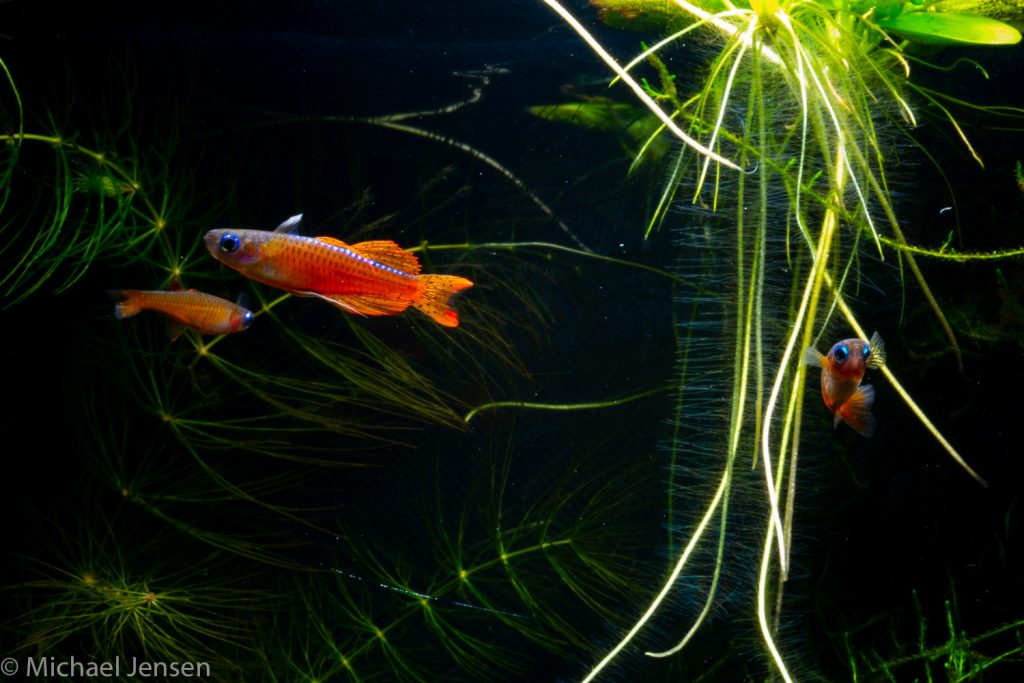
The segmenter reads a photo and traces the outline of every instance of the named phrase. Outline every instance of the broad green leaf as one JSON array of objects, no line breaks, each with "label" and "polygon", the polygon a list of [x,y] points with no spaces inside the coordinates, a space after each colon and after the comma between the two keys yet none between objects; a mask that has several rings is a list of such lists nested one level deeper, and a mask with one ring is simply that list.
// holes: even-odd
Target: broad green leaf
[{"label": "broad green leaf", "polygon": [[878,19],[877,24],[888,31],[908,39],[923,43],[946,45],[964,44],[977,45],[1012,45],[1021,41],[1021,33],[1011,26],[1000,21],[986,17],[968,14],[925,12],[910,12],[891,19]]}]

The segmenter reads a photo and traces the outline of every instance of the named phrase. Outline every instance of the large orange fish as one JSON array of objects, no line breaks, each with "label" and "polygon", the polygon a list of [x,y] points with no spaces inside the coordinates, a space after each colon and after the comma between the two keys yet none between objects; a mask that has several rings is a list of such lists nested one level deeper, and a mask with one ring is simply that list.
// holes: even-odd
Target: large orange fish
[{"label": "large orange fish", "polygon": [[815,348],[807,348],[804,353],[804,362],[808,365],[822,368],[821,377],[821,391],[825,404],[834,415],[834,426],[844,421],[864,436],[872,436],[876,422],[870,410],[875,397],[873,386],[861,384],[867,367],[875,368],[884,365],[885,351],[881,337],[875,332],[869,341],[855,338],[841,340],[832,346],[827,356],[820,354]]},{"label": "large orange fish", "polygon": [[156,311],[168,317],[168,332],[173,342],[187,327],[205,335],[219,335],[237,332],[248,328],[254,320],[254,314],[240,304],[193,289],[179,290],[163,291],[109,290],[108,294],[116,301],[115,314],[118,319],[131,317],[145,310]]},{"label": "large orange fish", "polygon": [[419,309],[444,327],[458,326],[458,313],[450,307],[454,295],[474,285],[469,279],[446,275],[421,275],[418,258],[390,240],[369,241],[350,245],[331,237],[308,237],[295,234],[302,214],[289,219],[273,231],[219,229],[209,230],[204,239],[206,247],[214,257],[251,279],[298,295],[319,297],[351,313],[369,316],[387,316],[399,314],[410,306]]}]

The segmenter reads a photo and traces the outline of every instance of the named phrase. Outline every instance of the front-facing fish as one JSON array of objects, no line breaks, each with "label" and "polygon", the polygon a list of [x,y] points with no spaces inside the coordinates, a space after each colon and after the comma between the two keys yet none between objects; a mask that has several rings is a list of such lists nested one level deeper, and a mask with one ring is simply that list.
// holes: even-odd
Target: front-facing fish
[{"label": "front-facing fish", "polygon": [[219,229],[210,230],[204,238],[205,246],[214,257],[249,278],[297,295],[319,297],[351,313],[369,316],[395,316],[410,306],[419,309],[443,326],[454,327],[458,326],[458,313],[450,306],[454,295],[474,285],[469,279],[446,275],[420,275],[420,262],[414,254],[387,240],[370,241],[349,245],[331,237],[309,237],[296,234],[301,214],[287,220],[274,231]]},{"label": "front-facing fish", "polygon": [[118,319],[131,317],[145,310],[157,311],[168,318],[168,333],[173,342],[187,327],[205,335],[219,335],[237,332],[248,328],[253,322],[254,314],[242,305],[194,289],[180,290],[161,291],[121,290],[108,290],[108,294],[116,301],[115,314]]},{"label": "front-facing fish", "polygon": [[875,428],[875,419],[870,409],[876,395],[872,386],[861,384],[867,367],[880,367],[884,364],[885,354],[884,343],[876,331],[869,341],[856,338],[842,340],[833,345],[826,357],[813,348],[807,348],[804,353],[804,362],[808,365],[821,368],[821,390],[825,404],[834,415],[834,427],[842,420],[864,436],[871,436]]}]

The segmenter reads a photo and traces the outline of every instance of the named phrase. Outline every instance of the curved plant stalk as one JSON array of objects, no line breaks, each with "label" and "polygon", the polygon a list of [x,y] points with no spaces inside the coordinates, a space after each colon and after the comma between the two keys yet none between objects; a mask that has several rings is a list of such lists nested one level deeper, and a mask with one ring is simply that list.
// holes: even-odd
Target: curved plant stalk
[{"label": "curved plant stalk", "polygon": [[[681,650],[710,612],[723,566],[723,547],[736,456],[756,443],[764,481],[766,519],[757,582],[756,612],[762,640],[777,675],[788,682],[793,678],[776,640],[788,570],[807,368],[801,362],[803,350],[814,345],[838,309],[860,337],[867,338],[843,298],[844,287],[856,279],[860,235],[869,235],[880,257],[893,244],[904,258],[956,350],[955,336],[917,267],[893,210],[885,177],[884,127],[898,115],[907,122],[916,120],[894,68],[908,74],[910,68],[899,47],[874,21],[871,12],[857,14],[810,2],[751,2],[749,7],[728,5],[716,13],[682,0],[673,0],[679,12],[659,6],[671,18],[672,34],[621,68],[556,0],[545,0],[669,130],[700,156],[678,156],[658,209],[659,217],[683,180],[694,185],[693,201],[714,209],[731,204],[738,207],[734,235],[721,239],[739,247],[728,259],[738,285],[728,302],[733,379],[727,391],[731,408],[722,450],[724,468],[711,499],[691,529],[673,569],[645,611],[583,680],[592,681],[624,651],[656,612],[689,564],[717,514],[721,523],[710,588],[694,624],[676,647],[649,656],[666,656]],[[718,31],[722,46],[691,100],[675,98],[681,82],[663,86],[676,110],[668,113],[630,82],[628,70],[699,26]],[[765,245],[780,243],[780,217],[785,223],[785,262],[767,268],[790,267],[794,275],[789,298],[773,305],[764,297],[766,261],[776,256]],[[953,458],[979,482],[983,483],[920,411],[885,366],[881,370]],[[726,168],[755,167],[760,180],[751,191],[743,177],[725,178],[716,154],[739,162]],[[621,20],[633,16],[626,4],[602,1],[607,13],[622,5]],[[768,331],[769,326],[787,331],[780,339]],[[780,185],[787,201],[776,207]],[[688,122],[689,134],[683,134],[677,122]],[[703,188],[710,175],[714,178],[711,189]],[[765,348],[779,349],[766,357]]]},{"label": "curved plant stalk", "polygon": [[621,398],[590,402],[578,403],[548,403],[521,401],[493,401],[475,406],[463,417],[463,421],[468,423],[477,415],[482,412],[496,409],[513,408],[535,410],[562,411],[587,410],[615,407],[644,398],[667,392],[668,388],[661,387],[629,395]]},{"label": "curved plant stalk", "polygon": [[643,89],[616,61],[601,45],[564,7],[554,0],[543,0],[546,4],[558,14],[573,29],[616,75],[626,83],[640,101],[675,135],[686,144],[702,155],[712,159],[718,163],[735,170],[741,170],[736,164],[721,156],[708,147],[700,143],[681,130],[672,120],[647,94]]}]

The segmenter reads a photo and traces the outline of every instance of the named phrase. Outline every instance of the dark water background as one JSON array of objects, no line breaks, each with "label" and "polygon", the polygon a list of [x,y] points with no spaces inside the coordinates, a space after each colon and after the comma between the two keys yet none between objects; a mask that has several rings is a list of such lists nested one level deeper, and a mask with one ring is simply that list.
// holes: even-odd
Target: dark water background
[{"label": "dark water background", "polygon": [[[624,179],[630,158],[613,139],[531,117],[526,106],[566,101],[563,86],[586,88],[605,75],[599,62],[540,3],[175,3],[157,7],[114,3],[69,7],[16,2],[0,5],[0,50],[34,119],[25,128],[92,134],[124,157],[159,150],[173,129],[179,140],[173,177],[188,179],[182,203],[187,246],[215,225],[270,227],[300,211],[310,226],[347,238],[333,219],[370,187],[372,216],[400,215],[373,235],[404,244],[536,240],[574,246],[572,239],[503,176],[451,146],[366,125],[333,122],[282,123],[291,117],[366,116],[434,108],[465,98],[479,79],[458,74],[498,65],[479,102],[449,115],[416,119],[414,124],[474,146],[513,170],[593,252],[667,269],[680,268],[671,230],[641,239],[658,173]],[[2,651],[22,643],[36,559],[58,566],[111,528],[139,575],[165,575],[203,566],[277,598],[255,621],[258,638],[280,640],[284,654],[301,652],[307,596],[344,575],[367,609],[386,619],[396,591],[375,578],[372,557],[399,558],[395,572],[413,588],[430,582],[430,555],[470,511],[496,503],[487,484],[499,452],[508,451],[506,504],[523,509],[564,496],[563,515],[583,517],[603,478],[622,489],[621,505],[607,507],[608,542],[630,584],[606,606],[620,617],[614,625],[583,608],[568,591],[547,593],[565,604],[545,606],[574,624],[589,642],[542,648],[496,620],[473,596],[460,596],[469,634],[508,648],[519,667],[475,674],[444,658],[444,646],[420,632],[407,636],[424,661],[423,680],[575,680],[585,674],[643,608],[671,560],[664,509],[672,400],[667,393],[602,412],[484,414],[471,432],[418,423],[398,447],[329,441],[358,468],[306,469],[301,485],[274,494],[278,505],[331,511],[310,515],[319,524],[337,524],[337,539],[319,535],[286,553],[312,571],[309,576],[213,550],[126,503],[97,473],[87,414],[126,432],[130,451],[147,448],[153,418],[118,378],[120,330],[102,291],[112,287],[157,287],[151,266],[98,263],[76,286],[56,296],[48,287],[0,314],[5,375],[2,476],[5,537]],[[804,457],[783,650],[799,672],[825,680],[853,680],[845,644],[892,660],[914,651],[920,624],[913,602],[916,593],[931,648],[949,641],[944,602],[955,604],[957,628],[971,638],[1022,618],[1019,395],[1024,377],[1024,275],[1019,260],[969,265],[925,264],[926,273],[960,334],[966,368],[961,374],[915,288],[899,291],[892,271],[882,269],[861,313],[887,340],[890,364],[948,437],[991,485],[983,490],[957,468],[883,385],[875,406],[881,427],[870,441],[819,423],[822,446]],[[407,319],[365,321],[369,328],[469,407],[494,398],[562,402],[595,401],[671,384],[676,363],[674,289],[664,278],[575,257],[467,255],[442,262],[441,272],[481,269],[462,316],[472,315],[474,296],[507,310],[501,334],[521,358],[518,370],[482,352],[478,361],[495,380],[484,387],[423,349],[424,339],[444,347],[444,334],[410,335]],[[933,114],[917,132],[958,191],[961,250],[978,251],[1024,244],[1024,195],[1014,185],[1013,164],[1024,157],[1024,137],[982,117],[968,132],[987,166],[979,170]],[[608,676],[616,680],[763,680],[748,593],[756,568],[753,556],[737,558],[708,633],[675,659],[655,663],[634,653]],[[955,227],[940,175],[908,145],[892,177],[898,208],[915,240],[934,245]],[[992,81],[951,73],[925,77],[963,97],[1010,104],[1022,79],[1019,48],[965,54],[983,59]],[[267,324],[222,342],[234,357],[277,372],[278,346],[289,342]],[[284,303],[302,333],[347,340],[351,330],[326,304],[298,299]],[[700,606],[684,585],[644,640],[644,647],[671,646]],[[188,510],[196,525],[208,516],[227,533],[250,533],[266,520],[259,514],[237,520],[229,504]],[[978,662],[1020,646],[1020,628],[978,646]],[[139,317],[122,325],[152,327],[154,377],[168,360],[155,318]],[[1020,652],[977,680],[1024,680]],[[514,307],[511,287],[524,287],[546,311],[541,321]],[[205,267],[225,297],[247,287],[211,261]],[[638,37],[604,30],[601,35],[620,55],[636,50]],[[77,632],[55,652],[88,657],[95,646]],[[292,464],[261,459],[252,466],[268,476],[288,476]],[[251,662],[227,676],[257,681],[267,674]],[[275,680],[301,680],[279,651]],[[537,618],[503,591],[512,620]],[[227,447],[221,467],[234,473],[247,464]],[[893,670],[897,681],[921,676],[921,667]],[[711,491],[691,482],[683,493],[705,500]],[[484,512],[468,528],[486,538]],[[227,410],[240,415],[253,406],[241,399]],[[397,669],[374,680],[413,679]],[[276,521],[296,538],[310,531]],[[44,179],[45,163],[24,172]],[[400,415],[380,418],[406,429]],[[539,582],[561,581],[551,569]],[[329,607],[321,615],[335,629]]]}]

